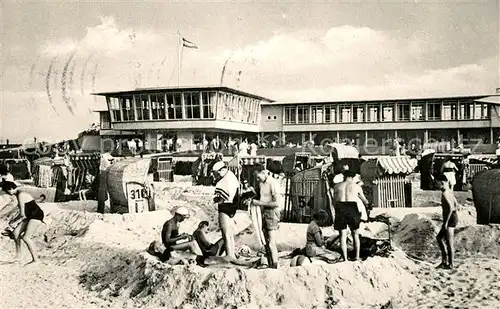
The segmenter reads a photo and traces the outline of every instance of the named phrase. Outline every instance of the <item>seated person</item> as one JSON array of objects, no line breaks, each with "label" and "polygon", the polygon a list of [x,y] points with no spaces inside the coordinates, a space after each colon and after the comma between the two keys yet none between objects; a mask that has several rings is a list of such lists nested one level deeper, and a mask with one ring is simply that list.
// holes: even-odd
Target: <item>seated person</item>
[{"label": "seated person", "polygon": [[0,183],[4,181],[14,182],[14,178],[13,176],[10,172],[8,166],[2,163],[0,163]]},{"label": "seated person", "polygon": [[212,244],[207,240],[206,235],[208,228],[209,224],[206,220],[199,223],[198,228],[194,231],[193,236],[198,245],[202,252],[204,257],[221,256],[225,251],[224,241],[221,237],[216,243]]},{"label": "seated person", "polygon": [[179,207],[176,211],[174,215],[170,220],[166,221],[163,227],[161,235],[162,237],[162,242],[166,249],[162,256],[162,260],[165,261],[169,259],[171,251],[190,251],[195,254],[199,256],[203,255],[201,250],[197,243],[192,236],[185,233],[179,235],[179,227],[180,223],[189,217],[189,212],[187,208],[183,207]]},{"label": "seated person", "polygon": [[325,258],[326,260],[325,254],[331,254],[332,252],[325,248],[325,243],[320,226],[328,219],[328,215],[325,210],[319,210],[313,214],[312,219],[313,219],[310,223],[307,230],[306,241],[306,246],[304,252],[306,256],[310,258],[317,257],[321,259]]}]

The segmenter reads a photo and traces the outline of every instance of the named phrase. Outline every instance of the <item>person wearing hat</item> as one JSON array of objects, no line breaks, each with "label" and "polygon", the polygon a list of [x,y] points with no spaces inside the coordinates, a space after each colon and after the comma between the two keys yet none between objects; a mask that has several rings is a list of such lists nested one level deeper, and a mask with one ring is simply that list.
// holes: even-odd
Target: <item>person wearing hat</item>
[{"label": "person wearing hat", "polygon": [[213,201],[218,204],[218,212],[219,222],[226,249],[226,256],[231,259],[236,259],[235,250],[234,232],[231,227],[232,223],[232,219],[235,215],[237,210],[237,200],[240,183],[238,179],[233,172],[228,169],[224,162],[220,161],[213,164],[212,172],[216,181],[215,195]]},{"label": "person wearing hat", "polygon": [[203,255],[200,248],[198,244],[191,235],[184,233],[179,235],[179,229],[180,223],[189,217],[189,210],[185,207],[179,207],[175,212],[174,216],[170,219],[164,223],[161,234],[162,242],[166,249],[163,255],[164,256],[164,260],[168,260],[172,251],[189,251],[199,256]]}]

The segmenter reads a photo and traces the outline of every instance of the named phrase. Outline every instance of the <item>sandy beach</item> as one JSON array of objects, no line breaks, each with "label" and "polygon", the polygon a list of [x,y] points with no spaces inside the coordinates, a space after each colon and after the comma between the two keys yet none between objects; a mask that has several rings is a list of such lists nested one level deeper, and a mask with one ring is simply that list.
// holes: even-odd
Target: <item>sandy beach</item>
[{"label": "sandy beach", "polygon": [[[293,306],[303,308],[425,308],[494,308],[500,297],[500,271],[498,255],[500,251],[500,226],[475,226],[475,211],[464,193],[457,194],[464,204],[459,213],[460,222],[456,232],[457,263],[454,272],[433,269],[439,263],[439,254],[434,238],[440,223],[440,213],[434,202],[436,192],[431,192],[424,206],[407,209],[375,209],[374,214],[387,213],[393,222],[393,243],[397,249],[390,258],[374,257],[362,262],[352,262],[329,265],[312,265],[290,268],[286,259],[280,261],[280,269],[276,271],[223,267],[210,269],[196,266],[171,266],[163,264],[144,251],[149,243],[158,238],[161,225],[170,215],[169,210],[179,205],[190,205],[194,215],[182,228],[186,231],[192,231],[200,220],[209,220],[213,228],[212,239],[219,237],[213,205],[209,202],[211,187],[192,187],[187,180],[158,189],[163,195],[163,210],[152,213],[130,215],[96,214],[94,202],[44,203],[48,224],[40,230],[36,240],[41,252],[40,263],[27,266],[8,263],[14,255],[14,242],[6,237],[0,237],[0,284],[2,288],[0,308],[36,307],[53,308],[151,307],[166,306],[174,308],[289,308]],[[306,225],[283,224],[280,230],[278,248],[283,252],[304,245]],[[379,225],[373,224],[365,227],[364,233],[382,237],[388,233]],[[243,231],[251,223],[245,213],[239,213],[236,220]],[[237,244],[245,243],[252,247],[253,235],[248,232],[238,238]],[[424,200],[421,196],[427,193],[415,189],[416,200]],[[324,233],[336,233],[326,227]]]}]

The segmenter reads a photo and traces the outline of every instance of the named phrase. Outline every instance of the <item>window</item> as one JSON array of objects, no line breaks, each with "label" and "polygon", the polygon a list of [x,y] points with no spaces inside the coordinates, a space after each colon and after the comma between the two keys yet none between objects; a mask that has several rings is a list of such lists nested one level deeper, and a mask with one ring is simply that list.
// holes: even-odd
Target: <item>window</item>
[{"label": "window", "polygon": [[167,102],[166,101],[167,107],[167,119],[173,120],[182,119],[182,101],[181,94],[179,93],[175,93],[171,94],[167,94],[166,96]]},{"label": "window", "polygon": [[364,104],[354,104],[353,107],[353,122],[363,122],[365,121],[364,116],[365,115],[364,110]]},{"label": "window", "polygon": [[287,124],[295,124],[296,122],[296,106],[285,106],[285,119],[284,123]]},{"label": "window", "polygon": [[122,97],[119,99],[120,103],[120,108],[122,112],[123,120],[124,121],[134,121],[135,117],[134,116],[133,101],[133,97],[131,96],[129,97]]},{"label": "window", "polygon": [[202,92],[202,118],[205,119],[213,119],[214,117],[214,106],[216,106],[216,102],[217,94],[216,92]]},{"label": "window", "polygon": [[379,104],[368,104],[367,107],[368,114],[367,121],[370,122],[378,122],[379,120]]},{"label": "window", "polygon": [[425,104],[421,103],[413,103],[412,101],[411,110],[411,120],[414,121],[421,121],[425,120],[424,110]]},{"label": "window", "polygon": [[428,102],[427,109],[428,116],[428,120],[441,120],[441,102]]},{"label": "window", "polygon": [[107,112],[100,112],[100,129],[111,129],[110,118],[110,114]]},{"label": "window", "polygon": [[166,119],[165,104],[165,96],[162,94],[152,94],[151,96],[150,94],[151,101],[152,115],[152,119],[155,120],[162,120]]},{"label": "window", "polygon": [[459,101],[459,119],[464,120],[468,120],[473,119],[474,109],[474,103],[471,101]]},{"label": "window", "polygon": [[400,102],[402,103],[397,103],[397,113],[398,117],[397,121],[409,121],[410,119],[410,103],[408,102]]},{"label": "window", "polygon": [[297,110],[298,122],[296,123],[303,124],[309,123],[309,106],[298,106]]},{"label": "window", "polygon": [[340,105],[340,122],[345,123],[353,122],[352,121],[352,108],[351,104],[344,104]]},{"label": "window", "polygon": [[259,123],[261,114],[260,103],[260,101],[256,99],[252,100],[253,104],[252,103],[253,108],[252,113],[253,117],[252,118],[252,123]]},{"label": "window", "polygon": [[[482,114],[481,118],[484,119],[489,119],[490,117],[489,112],[489,108],[488,104],[484,103],[482,103]],[[476,104],[478,104],[477,102]]]},{"label": "window", "polygon": [[442,107],[442,120],[455,120],[458,118],[457,111],[457,102],[455,101],[444,101]]},{"label": "window", "polygon": [[312,106],[311,111],[312,124],[313,123],[323,123],[324,121],[323,117],[324,119],[323,107],[322,105],[318,105],[316,106]]},{"label": "window", "polygon": [[325,119],[325,123],[336,123],[336,106],[334,105],[326,105],[325,108],[325,115],[324,113]]},{"label": "window", "polygon": [[382,104],[382,121],[385,122],[389,122],[394,121],[394,105],[390,103],[384,103],[386,104]]},{"label": "window", "polygon": [[122,120],[120,110],[120,106],[118,98],[109,97],[108,99],[109,109],[111,113],[112,119],[112,121],[117,122],[123,121]]},{"label": "window", "polygon": [[149,115],[150,109],[150,103],[148,97],[148,95],[139,95],[135,96],[135,101],[137,120],[141,121],[142,120],[149,120],[150,118],[150,113]]},{"label": "window", "polygon": [[277,116],[274,116],[273,119],[276,120],[277,118]]},{"label": "window", "polygon": [[184,93],[184,97],[185,111],[186,119],[200,119],[201,114],[200,97],[200,93],[198,92],[186,92],[188,93]]}]

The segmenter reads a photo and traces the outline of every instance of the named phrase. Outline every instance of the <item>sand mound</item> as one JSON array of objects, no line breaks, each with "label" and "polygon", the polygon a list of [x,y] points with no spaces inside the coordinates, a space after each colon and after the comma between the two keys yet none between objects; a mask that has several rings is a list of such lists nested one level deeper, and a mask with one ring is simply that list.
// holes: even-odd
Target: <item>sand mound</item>
[{"label": "sand mound", "polygon": [[181,308],[189,305],[198,308],[211,308],[231,306],[256,308],[277,307],[303,308],[328,307],[336,304],[346,307],[354,307],[383,304],[389,300],[408,293],[416,284],[416,278],[409,273],[414,265],[403,257],[396,257],[388,259],[376,257],[360,263],[343,263],[331,265],[311,265],[304,267],[286,268],[278,270],[262,270],[233,268],[225,269],[213,269],[194,266],[170,266],[162,263],[145,253],[140,253],[129,264],[115,259],[106,265],[96,265],[85,270],[81,280],[87,287],[100,292],[103,298],[116,297],[133,298],[135,305],[152,307],[167,306],[173,308]]},{"label": "sand mound", "polygon": [[[442,224],[442,215],[437,212],[407,214],[403,219],[394,229],[394,242],[406,252],[412,255],[425,259],[438,257],[440,253],[436,240],[436,236],[440,229]],[[457,256],[468,256],[480,253],[486,255],[498,256],[500,253],[500,226],[496,225],[484,226],[472,224],[475,222],[475,213],[474,209],[468,208],[464,208],[458,211],[459,223],[455,231],[455,248]]]}]

